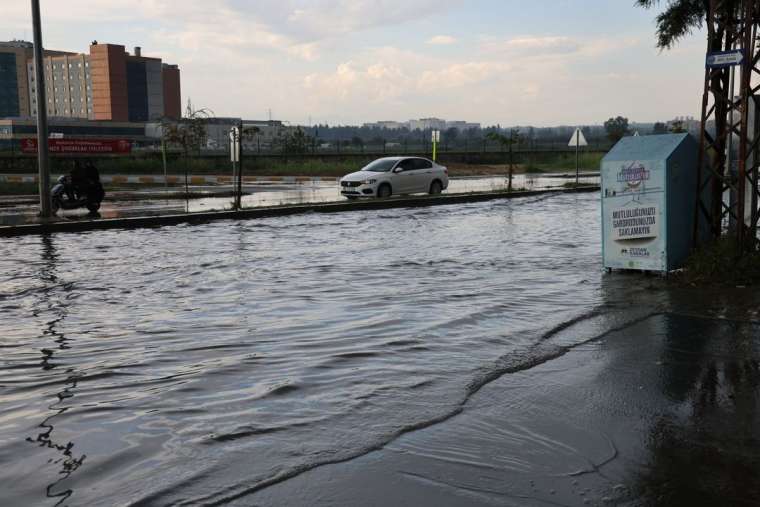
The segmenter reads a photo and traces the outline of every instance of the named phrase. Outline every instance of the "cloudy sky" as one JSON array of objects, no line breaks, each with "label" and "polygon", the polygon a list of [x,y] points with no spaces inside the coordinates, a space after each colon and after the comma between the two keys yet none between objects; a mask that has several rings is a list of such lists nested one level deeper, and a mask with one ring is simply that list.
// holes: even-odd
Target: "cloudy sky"
[{"label": "cloudy sky", "polygon": [[[134,0],[41,0],[45,47],[84,52],[91,40],[143,47],[143,54],[181,65],[183,101],[190,97],[196,107],[208,107],[220,116],[241,116],[251,119],[265,119],[270,108],[275,118],[298,123],[352,124],[380,120],[402,120],[431,116],[505,125],[599,124],[612,115],[624,115],[637,122],[663,120],[685,115],[698,116],[705,45],[701,32],[685,40],[674,50],[660,53],[654,46],[654,13],[634,7],[633,0]],[[15,1],[5,6],[0,39],[32,38],[29,2]]]}]

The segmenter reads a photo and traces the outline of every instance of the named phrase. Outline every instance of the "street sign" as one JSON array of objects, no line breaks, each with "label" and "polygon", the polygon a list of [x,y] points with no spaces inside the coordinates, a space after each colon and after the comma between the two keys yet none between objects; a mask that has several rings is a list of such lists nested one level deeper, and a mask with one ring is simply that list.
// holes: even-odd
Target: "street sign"
[{"label": "street sign", "polygon": [[432,133],[432,142],[436,143],[440,142],[440,131],[438,130],[433,130]]},{"label": "street sign", "polygon": [[583,133],[580,128],[577,128],[573,134],[567,146],[577,146],[575,147],[584,146],[588,146],[588,144]]},{"label": "street sign", "polygon": [[234,127],[229,131],[230,145],[230,157],[232,162],[239,162],[239,141],[240,143],[238,128]]},{"label": "street sign", "polygon": [[710,53],[706,55],[706,68],[722,68],[739,65],[744,61],[744,49],[735,49],[737,50],[723,51]]}]

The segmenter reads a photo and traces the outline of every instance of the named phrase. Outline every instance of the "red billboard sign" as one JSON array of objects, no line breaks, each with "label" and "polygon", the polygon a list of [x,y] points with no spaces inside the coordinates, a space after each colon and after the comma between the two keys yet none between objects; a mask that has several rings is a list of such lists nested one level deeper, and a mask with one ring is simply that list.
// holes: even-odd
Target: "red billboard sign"
[{"label": "red billboard sign", "polygon": [[[131,142],[127,140],[79,139],[67,139],[48,139],[49,152],[55,154],[128,154],[131,152]],[[21,151],[24,153],[37,153],[37,139],[23,139],[21,142]]]}]

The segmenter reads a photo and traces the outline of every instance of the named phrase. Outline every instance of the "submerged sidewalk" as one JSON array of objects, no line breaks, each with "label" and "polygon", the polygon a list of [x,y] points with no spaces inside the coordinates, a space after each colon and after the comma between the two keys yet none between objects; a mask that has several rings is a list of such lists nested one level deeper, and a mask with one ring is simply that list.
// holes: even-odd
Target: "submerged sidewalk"
[{"label": "submerged sidewalk", "polygon": [[760,505],[760,324],[700,318],[676,313],[655,313],[638,318],[616,330],[610,330],[574,346],[563,344],[562,332],[552,338],[545,360],[537,362],[526,357],[501,358],[507,366],[503,376],[484,386],[468,399],[461,413],[446,421],[402,436],[383,448],[347,462],[322,466],[236,500],[242,505],[412,505],[417,506],[674,505]]}]

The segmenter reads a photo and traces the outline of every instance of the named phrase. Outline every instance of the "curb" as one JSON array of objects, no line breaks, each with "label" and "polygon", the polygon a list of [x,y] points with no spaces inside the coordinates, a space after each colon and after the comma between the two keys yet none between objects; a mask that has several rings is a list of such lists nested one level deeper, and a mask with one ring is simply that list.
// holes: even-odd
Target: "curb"
[{"label": "curb", "polygon": [[144,228],[185,224],[200,224],[218,220],[234,220],[264,218],[309,213],[323,213],[400,208],[424,207],[517,198],[548,194],[585,193],[600,191],[598,186],[589,186],[570,189],[551,189],[508,193],[504,192],[461,194],[404,198],[393,198],[385,200],[328,203],[252,208],[236,211],[220,211],[143,217],[65,221],[0,227],[0,237],[7,237],[54,233],[81,232],[98,230]]},{"label": "curb", "polygon": [[[184,183],[184,176],[170,175],[165,178],[163,175],[101,175],[100,179],[102,183],[133,184],[179,184]],[[243,176],[243,183],[259,183],[266,184],[277,183],[300,184],[328,182],[333,183],[339,180],[335,177],[276,176]],[[229,175],[188,175],[188,183],[192,185],[219,184],[232,184],[233,178]],[[0,182],[11,183],[37,183],[38,175],[0,174]],[[59,175],[51,175],[51,181],[56,181]]]}]

